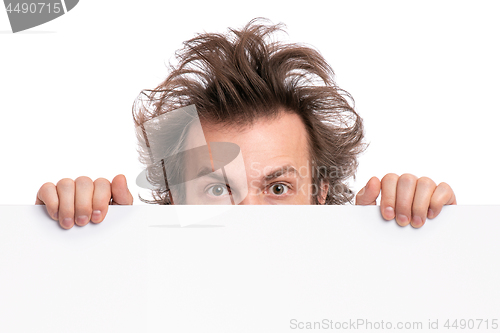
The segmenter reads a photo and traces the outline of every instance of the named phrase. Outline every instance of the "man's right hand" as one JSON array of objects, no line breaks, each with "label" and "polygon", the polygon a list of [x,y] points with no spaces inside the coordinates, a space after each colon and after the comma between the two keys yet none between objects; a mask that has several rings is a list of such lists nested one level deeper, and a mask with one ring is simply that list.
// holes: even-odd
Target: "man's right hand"
[{"label": "man's right hand", "polygon": [[116,175],[111,184],[107,179],[99,178],[94,181],[87,177],[80,177],[74,180],[67,178],[62,179],[55,185],[49,182],[42,185],[37,194],[35,205],[46,205],[48,213],[54,220],[58,221],[61,227],[65,229],[70,229],[75,224],[79,226],[85,226],[90,220],[94,223],[101,223],[107,214],[109,204],[118,205],[133,205],[133,197],[128,188],[125,175]]}]

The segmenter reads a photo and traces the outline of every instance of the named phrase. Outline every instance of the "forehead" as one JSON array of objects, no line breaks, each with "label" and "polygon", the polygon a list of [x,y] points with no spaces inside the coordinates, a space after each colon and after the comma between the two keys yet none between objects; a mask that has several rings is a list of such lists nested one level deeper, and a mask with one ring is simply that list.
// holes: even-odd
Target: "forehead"
[{"label": "forehead", "polygon": [[309,156],[308,134],[301,118],[297,114],[286,112],[282,112],[278,117],[272,118],[259,118],[252,123],[244,127],[227,124],[217,124],[206,122],[201,122],[203,133],[196,131],[189,131],[186,142],[187,147],[194,147],[199,146],[200,142],[229,142],[237,144],[241,149],[245,163],[260,163],[264,166],[271,163],[271,165],[282,162],[300,166],[305,164]]}]

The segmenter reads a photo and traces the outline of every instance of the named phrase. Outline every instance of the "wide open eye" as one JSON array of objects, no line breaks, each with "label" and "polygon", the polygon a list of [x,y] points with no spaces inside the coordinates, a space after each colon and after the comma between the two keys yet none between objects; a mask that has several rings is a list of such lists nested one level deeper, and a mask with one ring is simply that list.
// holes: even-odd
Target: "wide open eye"
[{"label": "wide open eye", "polygon": [[279,183],[272,185],[270,188],[270,192],[274,195],[280,196],[288,192],[289,188],[287,185],[280,183]]},{"label": "wide open eye", "polygon": [[209,187],[206,192],[210,195],[216,197],[218,197],[229,194],[227,186],[220,184],[216,184]]}]

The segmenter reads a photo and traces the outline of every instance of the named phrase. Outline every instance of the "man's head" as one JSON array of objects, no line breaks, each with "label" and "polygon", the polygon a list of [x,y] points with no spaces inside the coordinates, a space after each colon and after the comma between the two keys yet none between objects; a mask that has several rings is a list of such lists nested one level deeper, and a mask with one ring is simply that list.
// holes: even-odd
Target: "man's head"
[{"label": "man's head", "polygon": [[[271,40],[274,32],[280,30],[280,26],[268,26],[260,24],[253,20],[241,30],[232,30],[227,34],[202,34],[184,43],[184,48],[177,53],[178,65],[172,66],[169,77],[155,89],[144,91],[134,105],[134,119],[138,128],[151,119],[189,105],[195,105],[202,125],[206,142],[223,141],[236,143],[240,146],[244,161],[248,186],[248,195],[242,203],[288,203],[341,204],[351,201],[353,195],[346,182],[354,173],[357,166],[357,155],[364,149],[362,120],[344,97],[351,99],[350,95],[336,86],[333,71],[320,54],[312,48],[297,44],[286,44]],[[164,168],[150,163],[144,145],[139,148],[140,160],[148,166],[148,179],[159,188],[153,192],[156,203],[169,204],[172,198],[168,184],[163,186],[165,179]],[[172,119],[172,123],[180,133],[164,133],[179,138],[178,144],[167,147],[169,157],[189,143],[189,121]],[[226,195],[222,187],[204,187],[204,195]],[[178,165],[172,168],[182,179],[185,161],[177,161]],[[139,141],[148,146],[156,145],[162,142],[150,142],[138,131]],[[190,198],[195,198],[200,193],[188,188]]]}]

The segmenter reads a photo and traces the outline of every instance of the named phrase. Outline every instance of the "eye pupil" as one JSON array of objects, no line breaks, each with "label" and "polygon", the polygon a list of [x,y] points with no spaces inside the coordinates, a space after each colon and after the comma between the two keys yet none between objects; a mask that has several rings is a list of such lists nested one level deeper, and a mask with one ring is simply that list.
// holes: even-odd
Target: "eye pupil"
[{"label": "eye pupil", "polygon": [[273,187],[273,190],[274,194],[280,195],[281,194],[284,192],[284,188],[283,185],[278,184]]},{"label": "eye pupil", "polygon": [[222,186],[215,186],[213,189],[213,194],[217,196],[219,196],[223,194],[224,188],[223,190]]}]

